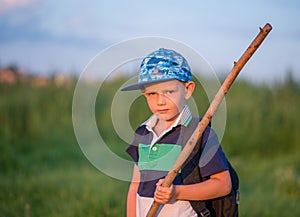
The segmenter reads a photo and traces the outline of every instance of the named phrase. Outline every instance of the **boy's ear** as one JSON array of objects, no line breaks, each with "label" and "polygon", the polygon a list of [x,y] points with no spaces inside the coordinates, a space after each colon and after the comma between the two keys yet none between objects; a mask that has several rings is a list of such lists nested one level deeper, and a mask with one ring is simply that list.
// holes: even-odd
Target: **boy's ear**
[{"label": "boy's ear", "polygon": [[145,89],[141,89],[140,92],[144,97],[145,95]]},{"label": "boy's ear", "polygon": [[193,94],[195,87],[195,83],[193,81],[189,81],[191,82],[188,82],[185,84],[186,88],[186,92],[185,99],[188,100],[191,96]]}]

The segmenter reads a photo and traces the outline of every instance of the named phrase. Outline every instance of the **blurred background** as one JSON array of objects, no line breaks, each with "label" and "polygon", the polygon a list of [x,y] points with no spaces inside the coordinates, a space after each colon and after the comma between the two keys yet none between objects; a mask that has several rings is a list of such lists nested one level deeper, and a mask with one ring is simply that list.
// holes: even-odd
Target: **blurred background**
[{"label": "blurred background", "polygon": [[[241,189],[240,216],[298,216],[300,212],[299,204],[300,200],[300,117],[299,113],[300,101],[300,12],[300,3],[295,0],[279,1],[275,2],[270,0],[245,2],[229,0],[225,2],[179,1],[114,1],[90,1],[10,0],[0,0],[0,216],[125,216],[125,208],[128,183],[114,179],[103,174],[91,165],[81,151],[74,134],[72,123],[72,99],[76,82],[81,73],[92,58],[105,49],[121,41],[144,36],[155,36],[171,38],[183,42],[197,51],[209,62],[221,81],[232,67],[233,61],[237,60],[262,27],[268,22],[272,24],[273,30],[245,67],[226,98],[227,110],[227,124],[222,143],[228,157],[240,175]],[[96,120],[103,137],[113,151],[121,157],[128,158],[124,152],[127,145],[113,130],[110,111],[113,96],[121,85],[127,78],[123,76],[108,80],[102,87],[100,96],[96,103]],[[140,97],[132,107],[130,117],[134,128],[149,115],[144,100]],[[203,113],[209,102],[200,87],[195,94]]]}]

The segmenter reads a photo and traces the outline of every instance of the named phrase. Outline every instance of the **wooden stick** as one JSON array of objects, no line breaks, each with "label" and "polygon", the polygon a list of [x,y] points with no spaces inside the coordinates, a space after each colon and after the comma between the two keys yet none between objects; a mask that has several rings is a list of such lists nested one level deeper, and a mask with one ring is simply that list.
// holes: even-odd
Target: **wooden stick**
[{"label": "wooden stick", "polygon": [[[181,168],[191,153],[195,146],[197,141],[202,135],[205,129],[208,125],[223,99],[226,94],[234,81],[243,67],[251,57],[263,41],[268,34],[272,30],[272,26],[268,23],[262,28],[260,28],[260,31],[256,37],[250,45],[237,62],[234,62],[234,66],[233,68],[223,83],[210,105],[207,111],[199,123],[197,127],[191,137],[187,142],[175,163],[165,178],[164,183],[161,185],[164,187],[170,187]],[[154,201],[147,214],[147,217],[154,217],[156,213],[160,206],[160,204]]]}]

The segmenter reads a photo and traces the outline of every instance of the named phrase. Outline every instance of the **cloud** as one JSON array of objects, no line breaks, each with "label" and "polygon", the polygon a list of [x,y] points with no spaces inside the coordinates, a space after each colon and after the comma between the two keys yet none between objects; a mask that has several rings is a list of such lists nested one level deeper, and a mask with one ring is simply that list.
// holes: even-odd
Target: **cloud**
[{"label": "cloud", "polygon": [[15,9],[16,8],[27,7],[32,5],[37,1],[35,0],[0,0],[0,6],[1,4],[0,10],[0,14],[2,14],[10,11]]}]

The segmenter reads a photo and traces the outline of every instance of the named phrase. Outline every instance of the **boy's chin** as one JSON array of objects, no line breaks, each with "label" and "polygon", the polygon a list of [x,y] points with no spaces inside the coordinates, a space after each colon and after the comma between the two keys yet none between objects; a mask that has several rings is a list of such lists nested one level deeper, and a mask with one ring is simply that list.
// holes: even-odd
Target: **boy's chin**
[{"label": "boy's chin", "polygon": [[175,122],[178,116],[179,115],[172,116],[165,114],[167,115],[163,114],[159,114],[158,116],[159,120],[166,122]]}]

